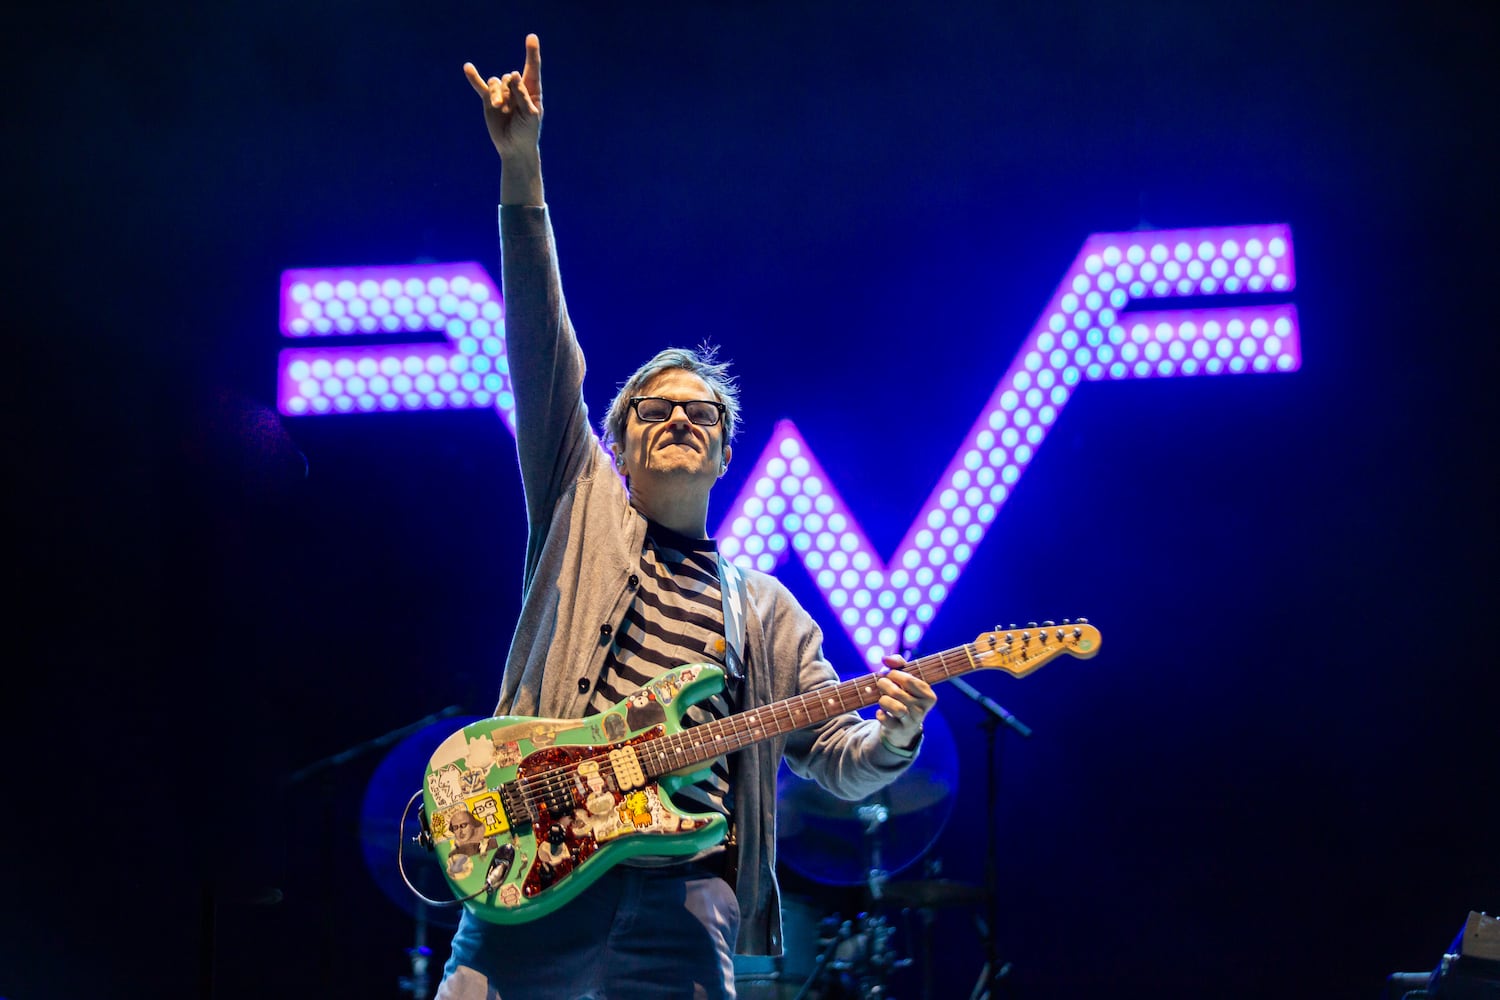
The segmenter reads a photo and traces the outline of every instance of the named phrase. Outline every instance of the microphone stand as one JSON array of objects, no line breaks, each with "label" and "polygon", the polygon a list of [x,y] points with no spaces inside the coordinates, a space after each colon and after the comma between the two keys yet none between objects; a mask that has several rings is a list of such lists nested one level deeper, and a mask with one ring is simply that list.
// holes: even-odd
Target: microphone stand
[{"label": "microphone stand", "polygon": [[427,913],[428,903],[420,902],[417,910],[414,947],[408,950],[412,972],[411,976],[403,976],[398,980],[400,988],[416,1000],[425,1000],[429,995],[430,986],[429,969],[431,950],[426,944],[427,932]]},{"label": "microphone stand", "polygon": [[439,720],[461,714],[462,708],[457,705],[451,705],[435,713],[431,714],[406,725],[309,764],[284,777],[283,784],[288,786],[295,785],[324,770],[344,764],[369,752],[389,746]]},{"label": "microphone stand", "polygon": [[1002,726],[1013,730],[1026,739],[1032,735],[1032,730],[994,701],[960,678],[951,678],[947,681],[985,710],[985,719],[981,724],[987,738],[987,800],[985,888],[986,916],[975,920],[980,932],[986,960],[970,995],[970,1000],[990,1000],[999,995],[1004,979],[1011,970],[1011,962],[1000,962],[995,938],[998,921],[998,881],[996,865],[998,793],[1001,745],[998,740]]}]

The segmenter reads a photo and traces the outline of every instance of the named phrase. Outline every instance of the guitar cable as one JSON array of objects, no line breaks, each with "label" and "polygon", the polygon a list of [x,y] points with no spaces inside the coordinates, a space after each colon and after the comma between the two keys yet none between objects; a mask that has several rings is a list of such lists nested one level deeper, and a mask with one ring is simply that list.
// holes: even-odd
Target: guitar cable
[{"label": "guitar cable", "polygon": [[[486,894],[494,894],[508,873],[513,855],[512,851],[497,849],[486,873],[483,888],[466,896],[444,900],[436,900],[427,896],[413,884],[405,869],[404,862],[404,848],[407,842],[404,833],[411,807],[422,794],[420,790],[411,797],[403,811],[398,834],[398,847],[397,854],[398,870],[404,883],[413,894],[429,905],[437,907],[453,907]],[[413,840],[430,852],[435,849],[424,808],[418,811],[423,829]]]}]

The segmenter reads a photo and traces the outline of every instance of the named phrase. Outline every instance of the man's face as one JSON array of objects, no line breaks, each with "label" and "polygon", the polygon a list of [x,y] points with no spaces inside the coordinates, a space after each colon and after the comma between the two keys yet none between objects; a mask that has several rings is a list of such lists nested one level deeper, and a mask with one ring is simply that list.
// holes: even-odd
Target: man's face
[{"label": "man's face", "polygon": [[[618,446],[618,454],[623,460],[622,470],[630,477],[633,487],[664,485],[688,486],[695,483],[706,490],[719,475],[733,450],[723,446],[724,423],[706,427],[691,422],[681,407],[676,407],[665,422],[643,423],[633,410],[628,412],[624,440]],[[652,378],[636,395],[657,396],[677,401],[715,400],[713,392],[701,378],[682,369],[669,369]]]}]

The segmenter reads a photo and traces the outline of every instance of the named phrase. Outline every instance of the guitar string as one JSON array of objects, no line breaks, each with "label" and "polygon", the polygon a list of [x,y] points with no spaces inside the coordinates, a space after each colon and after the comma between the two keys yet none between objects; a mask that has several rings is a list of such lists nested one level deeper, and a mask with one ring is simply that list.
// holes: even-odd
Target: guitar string
[{"label": "guitar string", "polygon": [[[766,727],[757,722],[760,717],[769,716],[773,735],[810,725],[814,714],[808,709],[817,703],[831,704],[836,701],[840,711],[854,710],[877,703],[879,698],[868,699],[870,678],[857,678],[822,690],[800,694],[777,704],[730,716],[691,730],[670,734],[648,741],[650,747],[636,749],[654,751],[655,763],[664,767],[653,777],[736,750],[766,737]],[[976,647],[970,643],[911,661],[907,671],[926,680],[939,682],[974,668]],[[537,792],[544,798],[557,798],[575,784],[579,766],[586,761],[576,761],[516,780],[528,806],[537,804]],[[620,780],[613,763],[606,754],[585,758],[598,763],[600,771],[612,777],[618,790]],[[703,757],[704,742],[702,730],[707,730],[709,753]],[[804,719],[799,725],[797,718],[799,707]],[[1056,649],[1062,649],[1071,644],[1064,641]],[[685,755],[687,759],[677,764],[678,758]],[[1017,651],[1007,648],[1007,656]],[[853,694],[854,704],[846,704]]]},{"label": "guitar string", "polygon": [[[799,708],[805,726],[813,715],[808,710],[814,702],[837,703],[839,710],[866,707],[879,699],[868,700],[870,678],[859,678],[824,690],[809,692],[786,700],[780,710],[774,706],[737,714],[689,731],[670,734],[651,741],[648,749],[654,751],[655,763],[666,765],[662,774],[689,763],[676,764],[677,758],[686,751],[697,757],[704,749],[707,735],[708,758],[732,751],[743,745],[765,738],[766,728],[759,720],[769,716],[772,735],[798,727]],[[556,798],[576,785],[579,766],[586,761],[573,761],[519,780],[521,790],[534,806],[538,792],[544,798]],[[609,756],[601,754],[585,759],[597,762],[601,772],[610,775],[619,788],[619,777]],[[911,666],[918,675],[926,665],[942,665],[952,651],[914,661]],[[854,705],[848,705],[849,695],[854,695]]]},{"label": "guitar string", "polygon": [[[779,709],[774,705],[724,718],[713,723],[648,741],[654,754],[657,764],[666,765],[660,774],[728,752],[765,738],[766,729],[757,719],[769,715],[773,735],[811,724],[812,714],[808,709],[815,703],[837,704],[839,710],[847,711],[877,703],[879,698],[868,699],[871,678],[857,678],[820,691],[805,693],[785,700]],[[579,766],[586,761],[575,761],[518,780],[529,805],[536,805],[538,791],[543,798],[555,798],[575,784]],[[928,667],[942,667],[942,676],[932,678],[941,681],[952,675],[949,660],[962,667],[973,664],[972,644],[914,660],[908,667],[916,676],[925,676]],[[585,759],[597,762],[602,773],[607,773],[619,788],[619,776],[607,754]],[[700,756],[704,748],[703,729],[709,729],[707,757]],[[678,757],[686,752],[699,759],[676,764]],[[804,720],[798,723],[799,708]],[[854,703],[848,704],[852,694]]]}]

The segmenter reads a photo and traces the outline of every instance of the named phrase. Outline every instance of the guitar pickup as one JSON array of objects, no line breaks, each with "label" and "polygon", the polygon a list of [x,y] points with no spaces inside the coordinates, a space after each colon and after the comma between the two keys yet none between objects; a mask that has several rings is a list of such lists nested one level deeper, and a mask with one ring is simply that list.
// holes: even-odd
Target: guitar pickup
[{"label": "guitar pickup", "polygon": [[614,774],[617,787],[622,791],[627,791],[642,787],[646,784],[646,779],[634,748],[628,745],[610,751],[609,758]]}]

